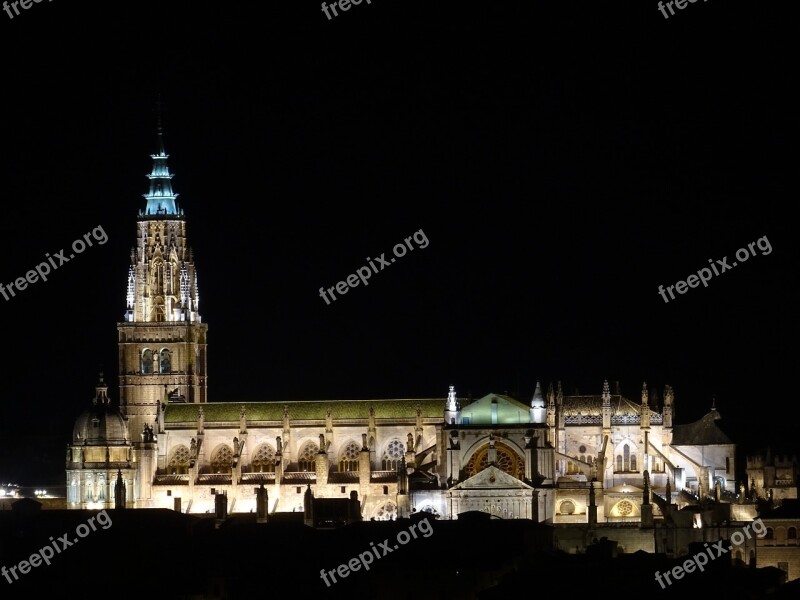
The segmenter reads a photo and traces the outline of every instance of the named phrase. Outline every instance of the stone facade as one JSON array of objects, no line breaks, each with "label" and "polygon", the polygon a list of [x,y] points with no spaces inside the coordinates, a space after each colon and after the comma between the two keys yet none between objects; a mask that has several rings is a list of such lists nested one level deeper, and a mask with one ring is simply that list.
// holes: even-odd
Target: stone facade
[{"label": "stone facade", "polygon": [[[716,425],[721,416],[714,408],[697,423],[673,424],[674,391],[666,385],[660,407],[656,392],[644,384],[638,402],[603,383],[600,395],[565,395],[559,382],[544,394],[538,382],[530,402],[497,393],[473,400],[458,397],[452,385],[444,397],[413,399],[209,403],[207,392],[207,326],[200,317],[197,271],[187,239],[186,221],[173,190],[160,131],[145,209],[139,214],[129,270],[124,321],[118,324],[119,366],[119,407],[110,401],[102,380],[91,408],[77,420],[67,458],[68,504],[73,507],[161,507],[197,514],[214,513],[221,494],[229,513],[258,511],[266,503],[266,514],[307,511],[308,497],[357,501],[363,519],[389,519],[420,510],[453,519],[466,512],[487,512],[497,518],[529,519],[564,526],[652,528],[668,512],[708,497],[722,503],[735,500],[734,445]],[[650,530],[638,543],[626,538],[623,547],[648,549]]]}]

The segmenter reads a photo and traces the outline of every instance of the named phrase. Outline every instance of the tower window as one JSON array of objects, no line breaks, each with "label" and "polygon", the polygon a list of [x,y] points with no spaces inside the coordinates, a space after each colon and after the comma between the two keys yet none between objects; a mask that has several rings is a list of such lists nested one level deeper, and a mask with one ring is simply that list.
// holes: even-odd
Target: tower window
[{"label": "tower window", "polygon": [[142,351],[141,368],[141,372],[144,374],[152,374],[153,370],[153,355],[152,350],[147,348]]},{"label": "tower window", "polygon": [[171,353],[169,349],[163,348],[160,353],[160,373],[171,373]]},{"label": "tower window", "polygon": [[626,444],[623,448],[623,466],[624,470],[631,470],[629,469],[630,461],[630,449],[628,445]]}]

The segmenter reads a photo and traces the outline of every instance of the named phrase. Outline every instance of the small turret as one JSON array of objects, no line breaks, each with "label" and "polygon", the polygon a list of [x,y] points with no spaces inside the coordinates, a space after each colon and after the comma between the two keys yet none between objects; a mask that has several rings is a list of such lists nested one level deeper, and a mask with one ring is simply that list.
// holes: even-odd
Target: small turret
[{"label": "small turret", "polygon": [[556,447],[559,453],[566,454],[566,449],[565,415],[563,408],[563,399],[564,399],[561,381],[559,381],[557,385],[556,402],[556,424],[557,430],[556,437],[557,443]]},{"label": "small turret", "polygon": [[459,422],[460,416],[460,409],[457,398],[454,385],[450,385],[445,408],[444,419],[446,424],[455,424]]},{"label": "small turret", "polygon": [[531,404],[530,413],[530,422],[540,424],[546,422],[546,414],[545,403],[540,384],[537,380]]},{"label": "small turret", "polygon": [[602,396],[602,409],[601,407],[602,418],[603,436],[611,436],[611,420],[612,414],[611,397],[608,380],[604,380]]},{"label": "small turret", "polygon": [[556,413],[555,396],[552,383],[550,383],[548,387],[547,398],[546,421],[549,429],[548,432],[548,441],[552,446],[556,446]]},{"label": "small turret", "polygon": [[664,395],[663,418],[663,425],[666,430],[671,430],[673,426],[674,410],[674,393],[672,387],[666,384]]},{"label": "small turret", "polygon": [[649,429],[650,425],[650,417],[649,398],[649,394],[646,382],[643,384],[641,400],[641,408],[640,425],[641,429]]}]

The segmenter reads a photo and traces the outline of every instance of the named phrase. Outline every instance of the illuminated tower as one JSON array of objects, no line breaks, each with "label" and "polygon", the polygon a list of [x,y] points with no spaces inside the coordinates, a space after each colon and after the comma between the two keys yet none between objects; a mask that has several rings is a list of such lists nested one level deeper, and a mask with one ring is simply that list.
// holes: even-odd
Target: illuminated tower
[{"label": "illuminated tower", "polygon": [[203,403],[207,401],[206,324],[201,322],[196,271],[191,250],[187,243],[185,218],[173,189],[159,120],[157,144],[157,153],[152,155],[153,167],[149,176],[150,186],[145,209],[138,215],[136,247],[131,251],[124,322],[118,324],[120,404],[123,414],[128,418],[131,440],[137,444],[144,443],[145,425],[153,426],[156,434],[160,433],[156,424],[159,406],[171,402]]}]

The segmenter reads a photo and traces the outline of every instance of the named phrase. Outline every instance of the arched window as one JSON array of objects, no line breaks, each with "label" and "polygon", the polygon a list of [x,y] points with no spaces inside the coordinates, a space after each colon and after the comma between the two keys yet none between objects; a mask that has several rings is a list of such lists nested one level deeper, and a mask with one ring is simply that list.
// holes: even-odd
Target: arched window
[{"label": "arched window", "polygon": [[317,455],[319,452],[319,448],[314,442],[308,442],[301,451],[298,458],[298,466],[301,471],[311,471],[315,470],[315,463]]},{"label": "arched window", "polygon": [[623,456],[618,454],[616,457],[616,471],[619,472],[623,471]]},{"label": "arched window", "polygon": [[569,515],[575,513],[576,507],[574,502],[570,500],[565,500],[560,503],[559,508],[559,513]]},{"label": "arched window", "polygon": [[630,471],[637,471],[637,458],[636,454],[632,454],[630,458]]},{"label": "arched window", "polygon": [[147,348],[142,351],[141,370],[142,374],[152,374],[153,370],[153,354],[151,349]]},{"label": "arched window", "polygon": [[160,353],[160,373],[171,373],[171,353],[169,349],[163,348]]},{"label": "arched window", "polygon": [[350,471],[358,471],[359,465],[360,446],[356,442],[351,441],[342,449],[339,462],[339,472]]},{"label": "arched window", "polygon": [[623,448],[623,470],[630,470],[630,448],[626,443]]},{"label": "arched window", "polygon": [[795,527],[789,527],[787,531],[787,539],[797,539],[797,531]]},{"label": "arched window", "polygon": [[275,455],[275,451],[271,445],[266,443],[258,446],[254,454],[252,461],[252,472],[274,472],[276,460]]},{"label": "arched window", "polygon": [[580,454],[580,461],[585,462],[586,462],[586,456],[582,454],[581,456]]},{"label": "arched window", "polygon": [[226,445],[221,445],[212,453],[211,460],[212,473],[231,473],[233,455],[233,451],[231,447]]},{"label": "arched window", "polygon": [[190,462],[190,450],[184,445],[177,445],[172,451],[168,466],[168,473],[173,474],[187,474]]},{"label": "arched window", "polygon": [[[504,472],[520,480],[524,479],[524,462],[520,456],[510,447],[497,441],[495,444],[495,466]],[[488,443],[475,451],[465,467],[465,473],[469,478],[488,467],[488,457],[489,445]],[[578,466],[573,461],[568,461],[567,469],[569,473],[579,473]]]},{"label": "arched window", "polygon": [[405,452],[405,445],[398,439],[393,439],[388,444],[382,458],[382,470],[387,471],[394,471],[401,465]]},{"label": "arched window", "polygon": [[765,539],[770,539],[770,540],[774,539],[774,532],[773,528],[767,528]]}]

